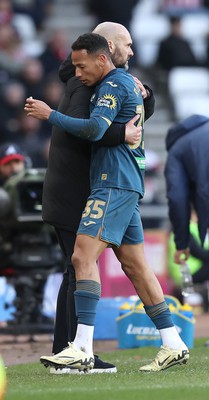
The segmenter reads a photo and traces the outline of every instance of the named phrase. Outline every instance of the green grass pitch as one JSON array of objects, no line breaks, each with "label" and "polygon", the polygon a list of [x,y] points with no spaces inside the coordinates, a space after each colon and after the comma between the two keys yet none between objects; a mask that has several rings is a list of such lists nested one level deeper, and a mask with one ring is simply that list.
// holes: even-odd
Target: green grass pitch
[{"label": "green grass pitch", "polygon": [[112,352],[100,354],[100,357],[117,365],[118,369],[117,374],[102,374],[73,376],[67,375],[50,375],[49,369],[38,363],[12,366],[7,367],[8,387],[5,400],[45,400],[58,399],[65,400],[69,399],[78,400],[133,400],[137,399],[142,400],[204,400],[209,399],[209,348],[204,347],[205,339],[196,339],[194,348],[190,352],[190,359],[187,365],[181,366],[176,366],[164,371],[156,373],[143,373],[138,371],[139,367],[148,361],[154,358],[158,350],[156,347],[146,347],[128,350],[119,350]]}]

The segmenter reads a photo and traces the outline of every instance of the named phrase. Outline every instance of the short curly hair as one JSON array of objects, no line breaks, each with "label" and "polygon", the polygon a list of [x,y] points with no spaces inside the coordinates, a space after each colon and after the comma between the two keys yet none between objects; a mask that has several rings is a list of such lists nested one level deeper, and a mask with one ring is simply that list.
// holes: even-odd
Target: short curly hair
[{"label": "short curly hair", "polygon": [[100,52],[102,52],[106,54],[108,58],[111,58],[111,56],[108,44],[106,39],[102,36],[98,34],[92,33],[87,33],[78,37],[78,38],[72,45],[72,50],[75,51],[79,50],[83,50],[83,49],[87,51],[87,53],[92,54]]}]

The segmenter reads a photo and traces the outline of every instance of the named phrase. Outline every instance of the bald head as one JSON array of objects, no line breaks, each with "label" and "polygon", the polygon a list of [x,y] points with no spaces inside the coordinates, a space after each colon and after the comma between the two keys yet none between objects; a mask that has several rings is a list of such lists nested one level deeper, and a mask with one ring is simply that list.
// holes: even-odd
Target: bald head
[{"label": "bald head", "polygon": [[110,50],[113,62],[116,67],[120,67],[128,69],[128,60],[133,56],[133,52],[131,48],[132,44],[132,40],[129,31],[122,25],[118,23],[110,22],[104,22],[96,26],[93,32],[102,36],[107,40]]},{"label": "bald head", "polygon": [[104,37],[107,41],[110,40],[114,42],[117,38],[118,36],[122,35],[126,35],[130,36],[130,35],[127,29],[122,25],[118,23],[110,22],[103,22],[96,26],[96,27],[93,32],[94,33],[99,34]]}]

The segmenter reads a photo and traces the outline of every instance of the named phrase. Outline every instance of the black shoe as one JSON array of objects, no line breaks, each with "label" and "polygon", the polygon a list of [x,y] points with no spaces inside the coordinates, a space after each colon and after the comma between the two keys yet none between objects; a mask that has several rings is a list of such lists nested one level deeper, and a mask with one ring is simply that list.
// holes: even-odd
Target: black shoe
[{"label": "black shoe", "polygon": [[100,373],[116,373],[117,371],[117,370],[116,366],[112,364],[101,360],[98,356],[99,355],[94,355],[95,359],[94,368],[88,371],[89,374]]},{"label": "black shoe", "polygon": [[[89,369],[87,373],[86,371],[86,374],[103,373],[115,373],[117,372],[117,368],[112,364],[107,362],[102,361],[97,355],[94,355],[95,361],[93,369]],[[77,369],[64,368],[60,369],[59,368],[57,369],[53,367],[50,368],[50,373],[53,374],[84,374],[84,372]]]}]

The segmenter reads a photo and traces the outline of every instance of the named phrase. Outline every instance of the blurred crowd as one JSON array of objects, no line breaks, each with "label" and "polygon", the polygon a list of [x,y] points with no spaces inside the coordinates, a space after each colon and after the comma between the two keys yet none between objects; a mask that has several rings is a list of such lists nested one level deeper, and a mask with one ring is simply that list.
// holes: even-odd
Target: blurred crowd
[{"label": "blurred crowd", "polygon": [[48,154],[49,140],[51,133],[51,127],[46,123],[27,117],[23,110],[25,99],[30,96],[46,101],[53,108],[57,108],[63,89],[61,82],[58,79],[58,69],[61,63],[69,53],[70,45],[70,40],[65,30],[59,29],[50,30],[45,29],[45,23],[51,12],[53,4],[53,0],[29,0],[25,1],[17,0],[0,0],[0,100],[1,104],[0,115],[0,144],[7,142],[15,142],[31,159],[33,167],[46,167]]}]

